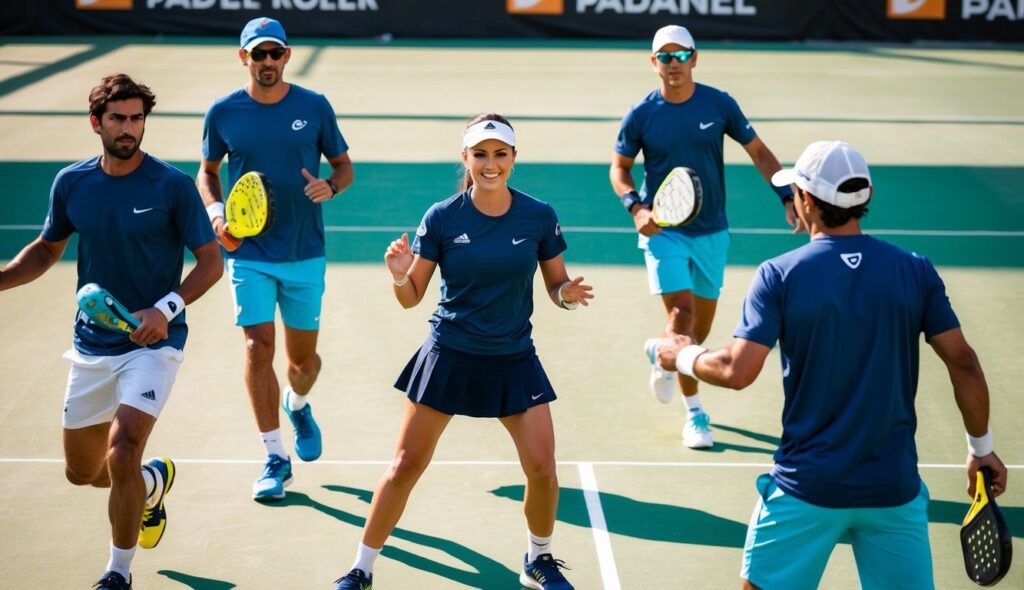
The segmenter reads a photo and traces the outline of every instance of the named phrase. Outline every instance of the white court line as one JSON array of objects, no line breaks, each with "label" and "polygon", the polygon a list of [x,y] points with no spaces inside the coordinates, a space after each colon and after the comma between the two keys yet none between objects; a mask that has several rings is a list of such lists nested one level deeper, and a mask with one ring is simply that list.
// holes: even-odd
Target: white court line
[{"label": "white court line", "polygon": [[[868,229],[863,232],[870,235],[945,237],[1024,237],[1024,231],[968,230],[923,230],[901,229]],[[324,231],[336,233],[396,233],[416,231],[417,227],[393,226],[339,226],[327,225]],[[564,226],[563,231],[570,233],[624,234],[636,234],[636,229],[628,227],[604,227]],[[792,229],[776,228],[750,228],[734,227],[729,229],[730,234],[743,235],[792,235]],[[25,230],[38,231],[42,229],[42,225],[14,225],[0,225],[0,231],[15,231]]]},{"label": "white court line", "polygon": [[601,502],[595,475],[592,464],[585,462],[579,462],[578,468],[588,514],[598,559],[604,590],[622,590],[613,554],[608,530]]},{"label": "white court line", "polygon": [[[655,462],[633,461],[558,461],[559,465],[570,466],[653,467],[761,468],[770,470],[774,464],[770,463],[738,462]],[[192,464],[224,464],[231,465],[254,464],[264,464],[264,459],[234,459],[174,458],[175,463]],[[375,465],[386,466],[391,464],[392,460],[332,460],[318,459],[317,461],[303,464],[303,466],[357,466]],[[433,460],[430,465],[455,466],[520,466],[519,461],[450,460]],[[27,458],[0,457],[0,463],[64,463],[63,458]],[[923,469],[961,469],[965,467],[963,463],[949,464],[926,463],[917,465]],[[1024,464],[1007,464],[1007,469],[1024,469]]]}]

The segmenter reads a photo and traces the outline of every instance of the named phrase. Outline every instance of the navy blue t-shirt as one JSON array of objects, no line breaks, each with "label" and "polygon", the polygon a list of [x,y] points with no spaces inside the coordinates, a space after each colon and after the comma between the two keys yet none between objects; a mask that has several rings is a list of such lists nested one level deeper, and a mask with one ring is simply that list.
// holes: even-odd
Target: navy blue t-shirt
[{"label": "navy blue t-shirt", "polygon": [[941,279],[929,260],[867,235],[818,237],[804,246],[761,264],[757,271],[744,304],[742,317],[733,335],[768,346],[780,343],[785,399],[782,418],[783,432],[771,477],[787,493],[815,505],[834,508],[898,506],[912,500],[920,490],[915,440],[917,420],[914,405],[918,379],[920,334],[927,339],[959,326]]},{"label": "navy blue t-shirt", "polygon": [[[74,231],[79,234],[77,259],[78,275],[77,289],[88,283],[97,283],[133,312],[148,308],[180,285],[185,247],[194,250],[214,240],[215,236],[193,180],[180,171],[146,153],[138,168],[126,176],[110,176],[100,169],[98,156],[72,164],[59,172],[52,185],[49,208],[41,235],[46,241],[58,242],[69,238]],[[75,322],[74,347],[84,354],[105,356],[122,354],[140,348],[124,334],[98,327],[78,311]],[[150,348],[170,346],[183,350],[187,334],[184,311],[169,323],[169,337]]]},{"label": "navy blue t-shirt", "polygon": [[683,103],[673,103],[666,101],[659,90],[653,91],[628,111],[622,122],[614,150],[624,157],[635,158],[642,150],[644,157],[644,181],[638,192],[646,205],[650,203],[667,174],[675,167],[683,166],[693,169],[700,178],[703,191],[703,204],[697,219],[685,226],[664,229],[692,235],[704,235],[728,229],[725,204],[726,196],[723,159],[724,135],[728,136],[744,146],[757,136],[735,100],[725,92],[697,83],[694,94]]},{"label": "navy blue t-shirt", "polygon": [[270,229],[264,235],[245,239],[239,248],[226,254],[230,258],[271,262],[291,262],[325,256],[325,244],[322,205],[311,201],[303,192],[307,181],[300,171],[304,168],[314,176],[319,176],[321,154],[330,159],[341,155],[349,149],[338,126],[334,110],[324,96],[291,83],[285,98],[274,104],[263,104],[256,101],[242,88],[215,101],[207,113],[204,124],[202,154],[207,161],[219,161],[228,154],[229,185],[223,194],[226,200],[230,188],[245,172],[259,171],[268,177],[275,197],[275,217]]},{"label": "navy blue t-shirt", "polygon": [[424,258],[438,263],[441,274],[441,299],[430,321],[432,338],[441,345],[467,352],[490,355],[514,354],[532,347],[533,280],[539,261],[554,258],[567,248],[554,209],[549,205],[510,187],[512,203],[508,211],[500,216],[489,216],[482,213],[473,205],[469,190],[434,205],[427,211],[417,231],[411,250]]}]

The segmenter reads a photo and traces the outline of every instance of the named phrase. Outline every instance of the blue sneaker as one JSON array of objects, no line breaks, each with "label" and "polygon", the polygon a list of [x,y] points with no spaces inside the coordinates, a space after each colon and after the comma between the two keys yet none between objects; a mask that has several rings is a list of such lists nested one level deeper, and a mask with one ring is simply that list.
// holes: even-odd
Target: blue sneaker
[{"label": "blue sneaker", "polygon": [[521,586],[535,590],[574,590],[573,586],[568,582],[559,570],[564,569],[569,569],[562,560],[553,559],[551,553],[541,555],[531,563],[527,561],[529,555],[524,555],[524,568],[519,579]]},{"label": "blue sneaker", "polygon": [[372,574],[367,574],[359,569],[353,569],[343,577],[335,581],[333,590],[372,590]]},{"label": "blue sneaker", "polygon": [[295,430],[294,445],[296,455],[303,461],[313,461],[320,457],[322,450],[322,440],[320,430],[312,415],[310,406],[308,402],[301,410],[293,411],[289,409],[288,399],[294,393],[288,388],[282,405]]},{"label": "blue sneaker", "polygon": [[104,573],[100,580],[92,586],[94,589],[101,590],[131,590],[132,588],[130,578],[127,581],[121,574],[110,571]]},{"label": "blue sneaker", "polygon": [[253,486],[253,499],[262,502],[266,502],[284,499],[286,494],[284,489],[292,483],[291,461],[272,453],[267,459],[264,465],[264,470]]}]

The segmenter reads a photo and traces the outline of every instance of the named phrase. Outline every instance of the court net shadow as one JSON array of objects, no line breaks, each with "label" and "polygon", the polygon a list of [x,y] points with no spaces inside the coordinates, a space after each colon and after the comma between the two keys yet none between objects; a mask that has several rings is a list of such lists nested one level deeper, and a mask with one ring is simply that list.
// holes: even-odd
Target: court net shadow
[{"label": "court net shadow", "polygon": [[171,570],[158,570],[158,574],[164,576],[173,581],[178,582],[194,590],[229,590],[236,587],[236,584],[220,580],[199,577]]},{"label": "court net shadow", "polygon": [[[747,524],[720,517],[701,510],[673,505],[640,501],[620,495],[601,492],[600,499],[609,533],[641,539],[673,543],[735,548],[742,548],[745,540]],[[583,492],[579,489],[562,487],[560,494],[560,501],[556,517],[558,521],[587,528],[591,527]],[[522,502],[524,495],[524,485],[502,486],[490,492],[496,496]]]},{"label": "court net shadow", "polygon": [[771,448],[732,443],[716,440],[713,447],[693,450],[705,453],[723,453],[727,451],[734,451],[744,453],[749,453],[774,455],[781,441],[778,437],[740,428],[718,423],[712,423],[712,430],[726,431],[746,437],[754,441],[771,445]]},{"label": "court net shadow", "polygon": [[[387,544],[383,548],[381,555],[409,566],[470,587],[485,590],[498,590],[518,586],[518,573],[511,570],[501,563],[462,544],[443,538],[412,531],[397,527],[391,537],[440,551],[465,564],[470,570],[462,569],[438,562],[418,554]],[[360,528],[365,525],[365,518],[325,504],[302,493],[288,492],[286,498],[280,502],[266,504],[272,508],[308,507],[341,522]],[[372,491],[337,485],[325,485],[323,489],[351,495],[366,503],[372,498]],[[339,571],[339,575],[344,575],[347,571]],[[347,569],[347,562],[340,566]],[[465,525],[470,528],[471,523]]]},{"label": "court net shadow", "polygon": [[[938,523],[954,524],[960,526],[970,507],[970,502],[961,502],[941,500],[929,500],[928,515],[929,522]],[[1024,539],[1024,507],[998,505],[1005,517],[1011,536]]]}]

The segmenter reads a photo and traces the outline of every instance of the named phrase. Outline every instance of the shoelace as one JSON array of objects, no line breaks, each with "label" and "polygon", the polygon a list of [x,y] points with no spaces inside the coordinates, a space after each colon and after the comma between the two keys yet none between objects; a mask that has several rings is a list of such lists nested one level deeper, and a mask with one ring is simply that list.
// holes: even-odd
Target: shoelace
[{"label": "shoelace", "polygon": [[109,573],[99,580],[93,587],[98,589],[117,590],[130,590],[130,587],[126,581],[113,573]]},{"label": "shoelace", "polygon": [[305,408],[309,407],[307,406],[296,413],[297,421],[297,429],[301,437],[307,437],[312,436],[313,432],[310,416],[310,412]]},{"label": "shoelace", "polygon": [[279,476],[279,472],[284,468],[286,461],[274,455],[266,464],[264,471],[260,479],[272,478],[276,478]]},{"label": "shoelace", "polygon": [[360,583],[360,588],[365,587],[365,583],[369,581],[365,574],[360,571],[352,570],[344,576],[334,581],[334,584],[338,584],[346,580],[351,580]]},{"label": "shoelace", "polygon": [[572,570],[567,566],[563,560],[551,558],[552,559],[542,560],[538,559],[535,563],[540,562],[535,567],[535,571],[541,575],[538,581],[545,583],[550,576],[552,582],[560,582],[566,580],[558,569]]}]

